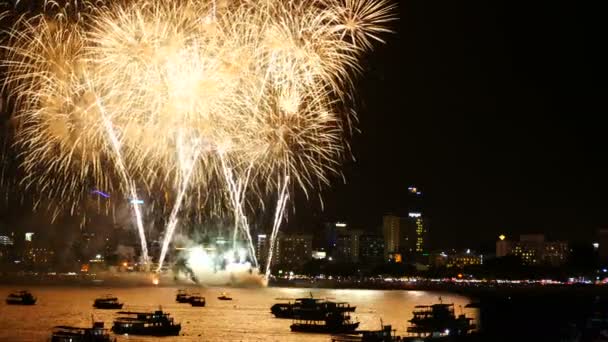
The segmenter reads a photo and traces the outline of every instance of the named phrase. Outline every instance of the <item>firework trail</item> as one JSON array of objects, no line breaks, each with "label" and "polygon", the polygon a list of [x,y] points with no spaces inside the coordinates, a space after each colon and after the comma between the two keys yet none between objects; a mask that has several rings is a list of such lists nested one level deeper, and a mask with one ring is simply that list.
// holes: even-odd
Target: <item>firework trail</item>
[{"label": "firework trail", "polygon": [[102,120],[110,141],[114,153],[115,163],[126,187],[131,196],[133,209],[135,216],[136,224],[139,236],[142,253],[141,259],[146,268],[148,264],[148,256],[147,241],[145,235],[141,210],[137,201],[138,197],[135,184],[134,183],[129,176],[122,157],[121,149],[121,145],[111,121],[108,118],[101,104],[100,104],[98,99],[96,102],[101,114]]},{"label": "firework trail", "polygon": [[244,178],[235,179],[236,177],[233,169],[228,166],[223,152],[219,152],[218,154],[225,180],[227,184],[227,189],[233,211],[234,222],[233,241],[232,240],[233,249],[236,249],[238,233],[240,229],[244,233],[247,240],[247,244],[254,267],[259,267],[258,263],[248,221],[243,207],[246,193],[246,189],[249,181],[253,164],[252,162],[246,169]]},{"label": "firework trail", "polygon": [[180,131],[180,133],[177,138],[178,151],[179,155],[179,162],[181,173],[181,181],[179,182],[177,196],[174,203],[165,232],[157,272],[161,271],[171,240],[179,220],[178,216],[187,190],[189,186],[196,164],[201,152],[201,147],[196,138],[192,141],[188,143],[184,142],[183,132]]}]

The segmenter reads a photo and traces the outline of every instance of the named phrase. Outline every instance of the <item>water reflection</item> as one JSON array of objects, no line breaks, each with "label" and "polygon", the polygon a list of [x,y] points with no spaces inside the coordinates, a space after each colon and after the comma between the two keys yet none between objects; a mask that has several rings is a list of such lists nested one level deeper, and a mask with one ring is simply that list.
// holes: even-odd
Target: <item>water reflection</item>
[{"label": "water reflection", "polygon": [[[444,303],[454,303],[458,315],[461,310],[469,316],[478,319],[477,310],[463,308],[470,300],[465,297],[443,293],[421,291],[371,290],[269,288],[251,289],[229,289],[233,301],[221,301],[216,298],[224,290],[220,288],[196,289],[208,300],[205,308],[194,308],[189,305],[175,303],[176,288],[167,287],[125,288],[92,287],[88,288],[64,287],[29,287],[39,299],[38,305],[31,307],[7,306],[3,300],[0,309],[0,341],[39,341],[48,339],[53,326],[60,325],[90,326],[92,313],[97,320],[103,320],[108,327],[116,316],[114,311],[92,309],[93,300],[101,294],[112,293],[124,301],[126,310],[154,310],[160,306],[182,324],[182,335],[177,340],[181,341],[329,341],[329,336],[290,333],[291,320],[277,319],[270,314],[270,306],[281,298],[291,298],[312,296],[347,302],[358,307],[352,318],[361,322],[360,329],[379,329],[381,320],[386,324],[392,324],[398,334],[403,336],[415,305],[437,303],[440,296]],[[158,338],[131,336],[127,338],[120,336],[118,341],[157,341]],[[0,287],[0,295],[4,296],[18,288],[10,287]],[[176,340],[175,336],[165,340]]]}]

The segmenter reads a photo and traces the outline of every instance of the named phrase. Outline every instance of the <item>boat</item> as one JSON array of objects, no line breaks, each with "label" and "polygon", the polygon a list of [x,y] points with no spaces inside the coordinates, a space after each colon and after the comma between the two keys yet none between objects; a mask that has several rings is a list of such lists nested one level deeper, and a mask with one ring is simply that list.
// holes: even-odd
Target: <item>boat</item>
[{"label": "boat", "polygon": [[91,328],[76,327],[68,326],[55,326],[52,333],[51,342],[114,342],[117,340],[111,337],[108,329],[104,329],[104,322],[94,322]]},{"label": "boat", "polygon": [[194,295],[190,297],[190,302],[191,306],[196,307],[204,307],[206,303],[205,298],[198,295]]},{"label": "boat", "polygon": [[392,325],[382,325],[382,328],[379,330],[372,330],[364,331],[360,330],[347,334],[334,335],[331,339],[332,342],[401,342],[402,340],[400,336],[396,336],[396,330],[392,329]]},{"label": "boat", "polygon": [[335,312],[339,313],[354,312],[356,307],[344,302],[334,302],[312,297],[313,296],[311,292],[310,297],[296,298],[293,303],[291,302],[274,304],[271,308],[271,313],[277,318],[300,318],[321,319],[325,317],[328,313]]},{"label": "boat", "polygon": [[420,337],[429,337],[434,338],[448,336],[466,336],[477,327],[472,323],[473,318],[467,317],[463,314],[456,316],[454,310],[454,304],[448,304],[440,303],[429,305],[416,305],[413,314],[413,318],[408,321],[412,324],[407,329],[408,334]]},{"label": "boat", "polygon": [[34,305],[38,299],[35,297],[29,292],[25,290],[21,290],[23,291],[12,292],[14,293],[9,294],[7,298],[6,299],[6,303],[10,305]]},{"label": "boat", "polygon": [[99,298],[95,299],[93,306],[94,307],[98,309],[122,309],[122,308],[124,304],[118,302],[118,298],[111,295],[106,295]]},{"label": "boat", "polygon": [[190,301],[190,294],[184,289],[179,289],[176,296],[176,302],[181,303],[189,303]]},{"label": "boat", "polygon": [[325,319],[296,318],[290,327],[292,332],[321,333],[326,333],[335,334],[352,332],[356,330],[360,323],[351,321],[348,315],[336,313],[329,313]]},{"label": "boat", "polygon": [[157,310],[153,312],[137,312],[125,311],[117,312],[123,317],[118,317],[113,323],[112,331],[117,334],[147,335],[152,336],[177,336],[181,329],[181,324],[175,323],[168,313],[166,313],[161,310]]},{"label": "boat", "polygon": [[228,296],[224,291],[218,298],[220,300],[224,300],[228,301],[233,299],[232,298]]}]

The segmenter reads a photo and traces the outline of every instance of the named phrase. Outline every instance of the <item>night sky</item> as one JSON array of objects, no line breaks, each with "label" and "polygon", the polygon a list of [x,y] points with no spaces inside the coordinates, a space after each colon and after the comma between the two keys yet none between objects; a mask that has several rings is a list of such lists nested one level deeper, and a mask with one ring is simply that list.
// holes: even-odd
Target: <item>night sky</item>
[{"label": "night sky", "polygon": [[[319,200],[306,201],[298,195],[295,211],[289,214],[289,229],[314,231],[316,225],[324,221],[343,220],[370,231],[380,226],[382,215],[390,212],[405,216],[407,212],[406,190],[413,183],[424,192],[425,213],[429,219],[433,248],[492,246],[497,234],[546,233],[549,239],[592,240],[597,227],[608,226],[608,141],[605,127],[607,66],[605,9],[576,7],[573,3],[493,1],[412,1],[399,1],[399,21],[394,24],[395,33],[386,37],[388,44],[378,47],[363,64],[364,71],[357,85],[357,98],[361,132],[351,141],[355,160],[344,165],[345,184],[339,177],[322,192],[326,209],[320,210]],[[3,215],[12,215],[4,208]]]},{"label": "night sky", "polygon": [[346,186],[340,183],[324,193],[326,210],[321,217],[347,220],[371,230],[381,225],[381,214],[390,212],[407,215],[406,192],[408,185],[416,184],[423,190],[434,248],[492,246],[497,234],[546,233],[549,239],[592,240],[598,227],[608,225],[608,176],[605,102],[607,67],[605,10],[550,2],[474,1],[401,1],[397,33],[371,57],[359,91],[360,134],[353,141],[353,151],[358,161],[345,167]]}]

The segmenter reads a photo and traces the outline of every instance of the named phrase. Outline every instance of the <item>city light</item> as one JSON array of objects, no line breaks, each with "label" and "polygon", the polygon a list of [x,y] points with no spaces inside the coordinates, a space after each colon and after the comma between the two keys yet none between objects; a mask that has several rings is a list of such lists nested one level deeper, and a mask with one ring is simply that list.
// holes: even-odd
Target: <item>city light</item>
[{"label": "city light", "polygon": [[422,214],[420,213],[415,212],[411,212],[407,214],[409,215],[408,216],[412,218],[418,218],[422,216]]},{"label": "city light", "polygon": [[335,224],[335,227],[339,227],[342,228],[348,226],[346,225],[348,224],[339,222]]},{"label": "city light", "polygon": [[499,240],[503,241],[504,239],[505,241],[506,236],[502,234],[499,236]]}]

